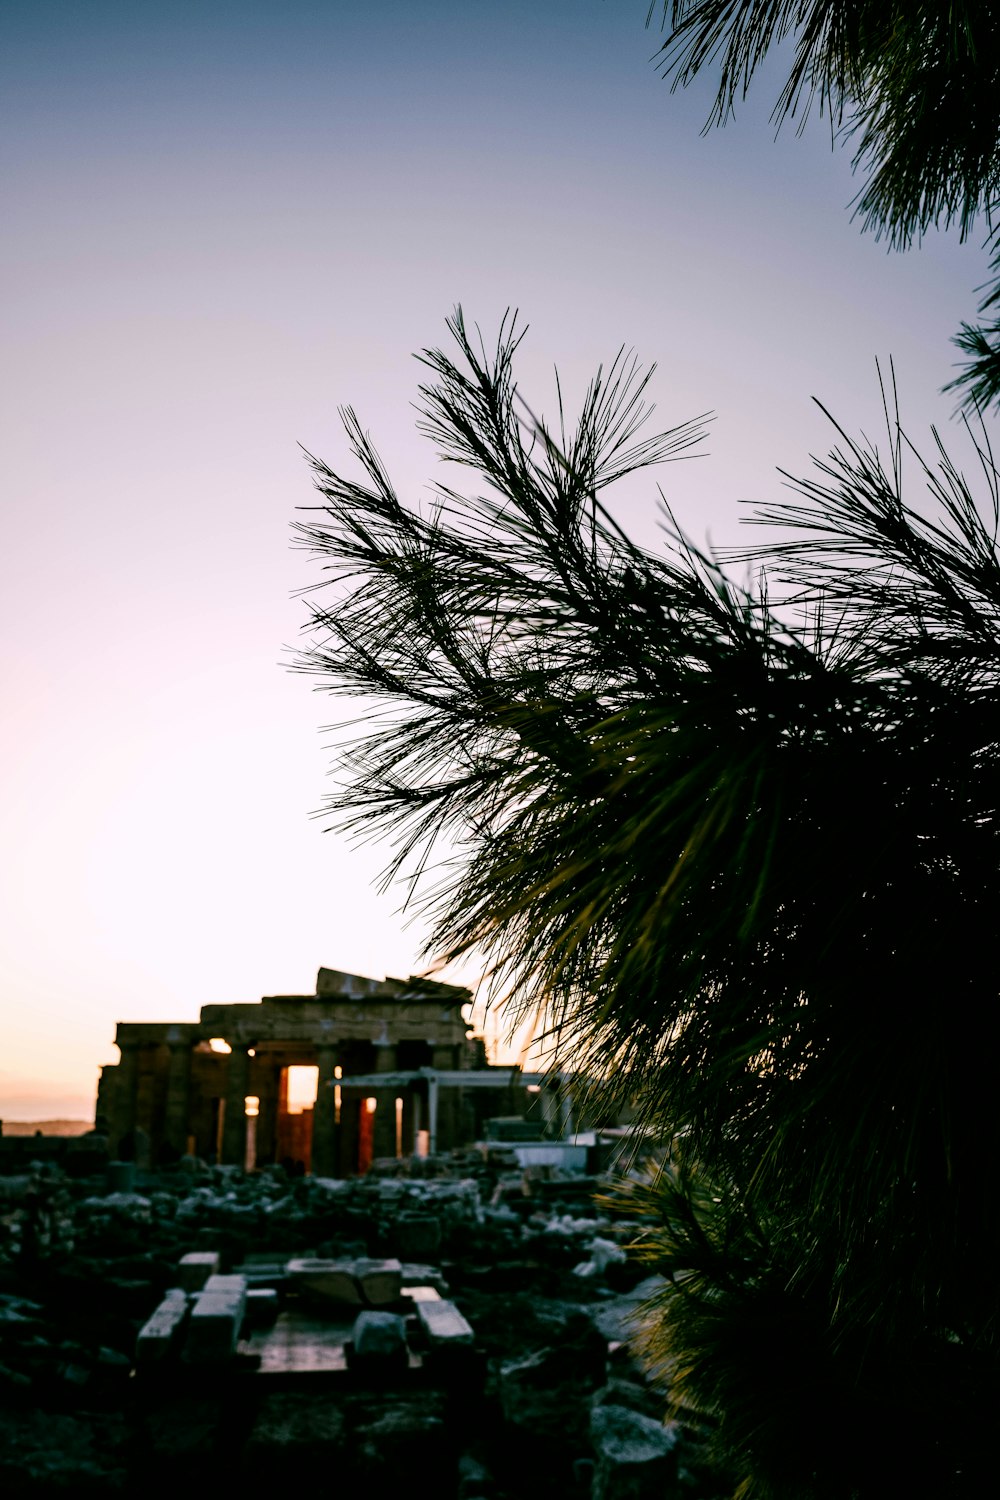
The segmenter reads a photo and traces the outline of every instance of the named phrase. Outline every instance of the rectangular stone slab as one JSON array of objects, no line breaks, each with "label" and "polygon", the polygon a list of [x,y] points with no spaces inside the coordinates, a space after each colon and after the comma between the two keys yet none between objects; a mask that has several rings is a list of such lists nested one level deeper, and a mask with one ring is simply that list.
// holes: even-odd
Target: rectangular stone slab
[{"label": "rectangular stone slab", "polygon": [[205,1284],[202,1294],[217,1292],[228,1292],[241,1293],[245,1299],[247,1288],[246,1278],[237,1273],[216,1274],[209,1277]]},{"label": "rectangular stone slab", "polygon": [[199,1294],[190,1315],[183,1357],[191,1363],[205,1363],[223,1361],[234,1355],[245,1312],[246,1300],[246,1283],[241,1276],[219,1276],[211,1278],[204,1291]]},{"label": "rectangular stone slab", "polygon": [[420,1300],[415,1303],[415,1311],[428,1342],[432,1348],[454,1347],[472,1345],[474,1337],[472,1328],[455,1304],[445,1299],[432,1300]]},{"label": "rectangular stone slab", "polygon": [[350,1259],[328,1260],[300,1258],[289,1261],[286,1269],[290,1284],[313,1297],[354,1305],[385,1307],[397,1301],[402,1291],[402,1266],[398,1259]]},{"label": "rectangular stone slab", "polygon": [[416,1285],[416,1286],[403,1286],[402,1296],[409,1299],[413,1302],[441,1301],[441,1294],[435,1287]]},{"label": "rectangular stone slab", "polygon": [[167,1357],[178,1343],[180,1331],[188,1315],[188,1296],[182,1288],[169,1289],[163,1300],[140,1330],[136,1342],[136,1364],[149,1364]]}]

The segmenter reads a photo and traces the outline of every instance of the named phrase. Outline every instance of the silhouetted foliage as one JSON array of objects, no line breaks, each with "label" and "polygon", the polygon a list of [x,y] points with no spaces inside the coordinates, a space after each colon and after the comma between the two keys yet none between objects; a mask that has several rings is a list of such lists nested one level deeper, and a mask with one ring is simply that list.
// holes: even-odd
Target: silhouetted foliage
[{"label": "silhouetted foliage", "polygon": [[[325,565],[302,665],[332,691],[366,699],[361,733],[344,751],[331,807],[342,826],[395,841],[388,877],[409,877],[433,922],[433,950],[450,959],[479,950],[518,1014],[544,1009],[564,1062],[593,1073],[605,1098],[637,1104],[641,1119],[676,1135],[682,1187],[696,1168],[721,1185],[712,1228],[728,1249],[694,1268],[764,1334],[775,1298],[788,1310],[788,1356],[820,1326],[833,1362],[821,1380],[866,1421],[868,1381],[884,1394],[887,1369],[948,1370],[995,1356],[1000,1308],[995,1271],[1000,1219],[994,1073],[998,1036],[993,917],[1000,901],[997,812],[1000,681],[999,482],[985,436],[974,442],[982,502],[941,447],[926,462],[909,446],[887,401],[885,450],[847,436],[786,499],[754,513],[783,536],[720,561],[699,551],[670,520],[664,556],[639,549],[607,514],[600,494],[618,476],[686,451],[699,435],[698,421],[644,437],[646,376],[623,354],[591,383],[576,430],[550,429],[519,402],[511,364],[520,336],[508,318],[492,354],[473,341],[459,311],[450,323],[459,354],[424,351],[434,381],[421,387],[421,429],[486,490],[443,487],[423,513],[402,503],[352,411],[344,423],[366,479],[350,480],[311,458],[320,503],[298,535]],[[783,1418],[783,1479],[772,1434],[749,1446],[740,1419],[728,1417],[758,1495],[810,1493],[826,1419],[797,1431]],[[697,1352],[708,1323],[673,1318],[702,1408],[729,1407],[760,1350],[745,1348],[736,1372]],[[756,581],[734,583],[732,563],[758,566]],[[450,852],[432,869],[434,843],[444,834]],[[765,1397],[761,1382],[746,1420],[758,1420]],[[682,1259],[699,1240],[673,1236]]]},{"label": "silhouetted foliage", "polygon": [[[932,226],[957,224],[964,239],[984,215],[993,241],[992,217],[1000,197],[1000,15],[992,4],[888,0],[663,0],[662,7],[653,0],[646,20],[659,10],[668,35],[661,52],[662,72],[683,87],[707,67],[721,64],[721,79],[708,125],[725,123],[765,57],[786,42],[793,49],[789,74],[774,110],[775,122],[798,115],[803,121],[813,102],[855,146],[854,166],[867,177],[855,205],[862,224],[901,248]],[[972,359],[949,388],[962,390],[967,408],[995,402],[1000,396],[1000,330],[996,325],[963,327],[955,342]],[[995,275],[981,313],[1000,295]]]},{"label": "silhouetted foliage", "polygon": [[[711,1176],[680,1158],[619,1180],[604,1201],[614,1213],[632,1215],[638,1231],[633,1253],[666,1280],[643,1306],[634,1343],[656,1381],[669,1392],[672,1416],[701,1419],[712,1455],[739,1500],[883,1500],[887,1496],[977,1496],[990,1488],[995,1467],[992,1434],[999,1380],[994,1346],[975,1348],[949,1331],[919,1297],[899,1295],[893,1279],[910,1271],[910,1247],[890,1218],[872,1227],[867,1255],[855,1253],[847,1269],[825,1256],[821,1229],[798,1220],[792,1206],[748,1199],[732,1179]],[[883,1317],[878,1294],[888,1289],[894,1294],[891,1315]]]}]

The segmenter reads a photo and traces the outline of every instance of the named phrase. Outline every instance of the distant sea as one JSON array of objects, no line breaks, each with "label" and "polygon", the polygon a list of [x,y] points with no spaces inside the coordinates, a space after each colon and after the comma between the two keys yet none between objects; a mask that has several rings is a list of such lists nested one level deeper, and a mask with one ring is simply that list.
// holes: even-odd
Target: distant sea
[{"label": "distant sea", "polygon": [[94,1128],[93,1121],[67,1120],[58,1119],[31,1122],[13,1121],[3,1121],[2,1134],[9,1137],[20,1136],[32,1136],[39,1132],[46,1136],[76,1137],[86,1133]]}]

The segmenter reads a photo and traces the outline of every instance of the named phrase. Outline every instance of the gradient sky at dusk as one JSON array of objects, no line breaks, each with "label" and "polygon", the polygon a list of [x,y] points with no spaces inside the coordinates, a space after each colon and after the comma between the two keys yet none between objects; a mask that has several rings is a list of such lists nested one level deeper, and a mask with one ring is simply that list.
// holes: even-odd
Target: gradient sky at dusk
[{"label": "gradient sky at dusk", "polygon": [[[773,69],[728,130],[701,137],[712,88],[672,96],[650,60],[659,38],[643,28],[648,0],[217,0],[154,6],[149,0],[6,0],[0,15],[4,364],[0,635],[5,725],[0,748],[0,820],[5,834],[0,905],[0,1119],[91,1115],[98,1064],[116,1060],[115,1020],[195,1019],[201,1005],[311,990],[319,964],[380,976],[416,969],[422,930],[399,917],[400,895],[371,888],[387,851],[353,848],[311,816],[328,788],[322,726],[339,711],[283,666],[305,613],[291,593],[314,579],[316,566],[289,545],[289,523],[312,496],[299,442],[335,467],[348,463],[336,407],[354,404],[402,493],[420,494],[438,472],[410,408],[420,374],[411,351],[442,341],[455,302],[491,336],[509,305],[531,325],[521,365],[531,406],[550,412],[553,362],[575,390],[624,343],[659,366],[652,388],[662,426],[715,410],[704,459],[665,468],[660,480],[695,540],[736,541],[740,500],[777,497],[776,465],[803,472],[832,437],[809,397],[818,395],[848,427],[879,427],[875,358],[895,358],[905,425],[922,442],[929,422],[951,427],[952,333],[973,311],[987,261],[979,247],[942,233],[902,257],[860,233],[846,208],[858,186],[823,121],[772,138]],[[644,541],[658,537],[654,477],[629,485],[619,512]]]}]

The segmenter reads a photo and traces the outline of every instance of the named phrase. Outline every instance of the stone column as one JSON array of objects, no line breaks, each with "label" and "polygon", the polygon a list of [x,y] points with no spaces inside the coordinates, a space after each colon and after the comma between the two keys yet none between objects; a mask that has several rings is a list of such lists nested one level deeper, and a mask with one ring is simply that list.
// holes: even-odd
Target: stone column
[{"label": "stone column", "polygon": [[276,1157],[277,1135],[277,1105],[279,1085],[279,1071],[268,1056],[262,1061],[259,1050],[256,1087],[260,1098],[260,1112],[257,1123],[257,1160],[259,1165],[275,1162]]},{"label": "stone column", "polygon": [[[395,1108],[396,1087],[376,1088],[374,1092],[377,1102],[373,1142],[373,1157],[394,1157],[396,1149]],[[375,1073],[386,1073],[394,1071],[396,1064],[396,1046],[376,1042],[375,1055]]]},{"label": "stone column", "polygon": [[429,1139],[428,1144],[429,1154],[434,1155],[438,1149],[439,1084],[436,1071],[428,1077],[428,1129]]},{"label": "stone column", "polygon": [[182,1155],[187,1155],[188,1136],[191,1132],[190,1121],[191,1044],[189,1039],[176,1039],[168,1037],[170,1053],[165,1114],[165,1135],[168,1145]]},{"label": "stone column", "polygon": [[228,1062],[226,1098],[223,1132],[222,1163],[244,1167],[246,1144],[245,1098],[247,1093],[249,1066],[246,1044],[234,1041]]},{"label": "stone column", "polygon": [[318,1071],[317,1094],[313,1117],[313,1129],[311,1159],[311,1170],[313,1175],[324,1177],[336,1176],[337,1165],[334,1085],[335,1081],[334,1071],[338,1061],[338,1051],[334,1045],[319,1046],[317,1057]]},{"label": "stone column", "polygon": [[[457,1127],[458,1092],[454,1087],[442,1084],[438,1081],[435,1086],[436,1102],[430,1147],[431,1152],[448,1150],[459,1143],[460,1132]],[[453,1044],[435,1043],[432,1054],[433,1067],[440,1072],[455,1071],[457,1047]]]},{"label": "stone column", "polygon": [[124,1137],[135,1130],[136,1122],[136,1104],[138,1080],[139,1054],[139,1042],[118,1040],[121,1059],[116,1070],[110,1124],[110,1152],[112,1159],[117,1158]]},{"label": "stone column", "polygon": [[427,1128],[423,1122],[423,1100],[421,1092],[422,1085],[418,1084],[411,1089],[411,1117],[409,1142],[406,1148],[407,1152],[416,1155],[418,1150],[418,1143],[420,1131]]}]

